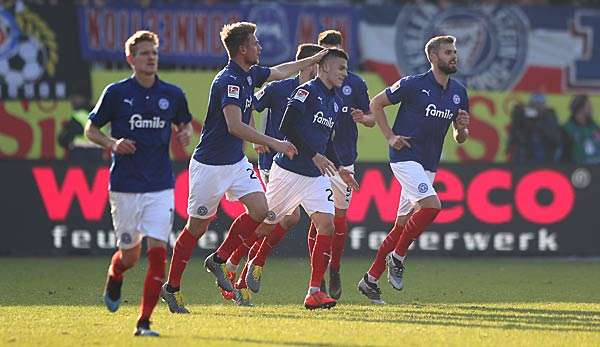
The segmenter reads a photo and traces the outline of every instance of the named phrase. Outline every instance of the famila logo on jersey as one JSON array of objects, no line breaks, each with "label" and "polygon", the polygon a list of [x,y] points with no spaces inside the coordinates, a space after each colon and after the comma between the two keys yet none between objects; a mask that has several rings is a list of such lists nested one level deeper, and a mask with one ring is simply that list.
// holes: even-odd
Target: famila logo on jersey
[{"label": "famila logo on jersey", "polygon": [[454,115],[449,109],[441,110],[437,110],[437,108],[435,104],[429,104],[426,108],[425,116],[427,117],[429,116],[442,118],[447,119],[451,119],[455,116]]},{"label": "famila logo on jersey", "polygon": [[313,117],[313,123],[318,123],[326,126],[330,128],[333,128],[334,124],[335,123],[331,117],[325,118],[322,111],[318,111]]},{"label": "famila logo on jersey", "polygon": [[166,122],[160,118],[161,117],[156,116],[151,119],[143,119],[140,114],[135,114],[131,116],[129,121],[130,125],[130,129],[133,130],[137,128],[141,129],[142,128],[150,128],[157,129],[165,127]]}]

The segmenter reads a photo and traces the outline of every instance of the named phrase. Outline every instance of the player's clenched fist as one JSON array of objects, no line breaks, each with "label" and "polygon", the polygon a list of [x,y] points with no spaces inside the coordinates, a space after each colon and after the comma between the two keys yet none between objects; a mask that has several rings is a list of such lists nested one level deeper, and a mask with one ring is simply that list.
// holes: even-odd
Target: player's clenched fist
[{"label": "player's clenched fist", "polygon": [[470,121],[470,117],[468,112],[464,110],[460,109],[459,108],[458,114],[455,120],[457,130],[465,129],[468,128]]},{"label": "player's clenched fist", "polygon": [[114,142],[111,149],[114,152],[118,154],[124,155],[131,154],[135,153],[136,150],[135,141],[123,138],[121,138]]},{"label": "player's clenched fist", "polygon": [[398,135],[394,135],[388,139],[388,142],[390,146],[398,150],[399,150],[406,146],[410,148],[411,146],[409,142],[407,141],[411,139],[411,137]]}]

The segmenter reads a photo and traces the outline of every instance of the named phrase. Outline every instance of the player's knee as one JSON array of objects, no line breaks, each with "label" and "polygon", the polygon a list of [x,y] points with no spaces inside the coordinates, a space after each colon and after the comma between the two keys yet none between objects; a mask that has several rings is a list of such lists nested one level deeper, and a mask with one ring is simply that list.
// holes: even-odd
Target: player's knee
[{"label": "player's knee", "polygon": [[248,213],[249,215],[254,221],[261,222],[266,218],[268,210],[266,203],[264,206],[260,205],[255,207],[251,209],[249,209]]},{"label": "player's knee", "polygon": [[326,222],[319,226],[317,226],[317,234],[322,235],[333,235],[334,231],[335,228],[333,223],[331,222]]},{"label": "player's knee", "polygon": [[347,212],[347,211],[348,210],[344,209],[335,208],[335,217],[345,217]]},{"label": "player's knee", "polygon": [[431,208],[441,210],[441,203],[437,195],[432,195],[420,201],[419,202],[419,206],[422,208]]},{"label": "player's knee", "polygon": [[136,248],[131,249],[127,250],[122,250],[121,262],[126,268],[130,268],[134,266],[137,262],[139,259],[140,255],[140,251]]}]

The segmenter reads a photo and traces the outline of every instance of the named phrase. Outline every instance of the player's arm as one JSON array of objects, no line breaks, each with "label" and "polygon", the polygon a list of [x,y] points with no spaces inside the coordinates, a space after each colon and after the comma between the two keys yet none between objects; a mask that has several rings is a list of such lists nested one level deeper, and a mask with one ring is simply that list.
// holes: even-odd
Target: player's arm
[{"label": "player's arm", "polygon": [[293,144],[286,141],[281,141],[258,132],[252,127],[242,122],[242,113],[240,107],[234,104],[228,104],[223,109],[223,110],[229,133],[246,141],[267,146],[278,152],[282,152],[287,156],[291,158],[299,152]]},{"label": "player's arm", "polygon": [[458,114],[456,118],[453,122],[453,136],[456,142],[460,144],[464,143],[467,139],[469,135],[468,127],[470,119],[469,113],[465,110],[459,109]]},{"label": "player's arm", "polygon": [[351,115],[354,121],[358,123],[360,123],[367,127],[371,128],[375,126],[376,122],[375,117],[373,114],[369,113],[366,114],[362,111],[364,110],[352,108],[351,111]]},{"label": "player's arm", "polygon": [[388,141],[389,145],[399,150],[400,149],[405,146],[411,147],[408,141],[410,137],[398,135],[394,134],[388,123],[384,110],[384,108],[392,104],[387,95],[385,89],[372,99],[369,106],[373,116],[374,116],[376,122],[384,136]]},{"label": "player's arm", "polygon": [[280,80],[289,77],[294,74],[298,73],[299,71],[312,65],[320,61],[322,57],[329,51],[325,49],[310,57],[294,61],[287,62],[270,68],[270,74],[267,81]]},{"label": "player's arm", "polygon": [[85,134],[88,139],[93,142],[105,148],[109,148],[114,152],[123,155],[128,154],[132,154],[136,151],[135,142],[131,140],[123,138],[119,139],[116,139],[103,133],[97,126],[93,124],[91,120],[88,120],[85,127]]},{"label": "player's arm", "polygon": [[375,126],[376,122],[374,115],[371,112],[369,107],[370,101],[368,93],[368,88],[364,80],[360,79],[356,86],[354,97],[354,104],[357,108],[351,108],[351,115],[354,121],[363,125],[370,128]]}]

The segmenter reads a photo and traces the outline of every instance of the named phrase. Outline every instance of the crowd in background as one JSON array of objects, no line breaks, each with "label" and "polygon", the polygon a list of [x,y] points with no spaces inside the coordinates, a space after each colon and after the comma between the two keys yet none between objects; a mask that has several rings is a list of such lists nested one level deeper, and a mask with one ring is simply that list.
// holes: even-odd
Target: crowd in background
[{"label": "crowd in background", "polygon": [[511,113],[511,122],[507,147],[510,160],[516,163],[546,163],[567,162],[579,164],[600,164],[600,128],[593,118],[593,113],[592,105],[588,96],[582,94],[573,96],[570,102],[570,118],[563,124],[559,125],[555,110],[547,105],[545,95],[538,93],[534,93],[527,104],[520,103],[515,106]]}]

